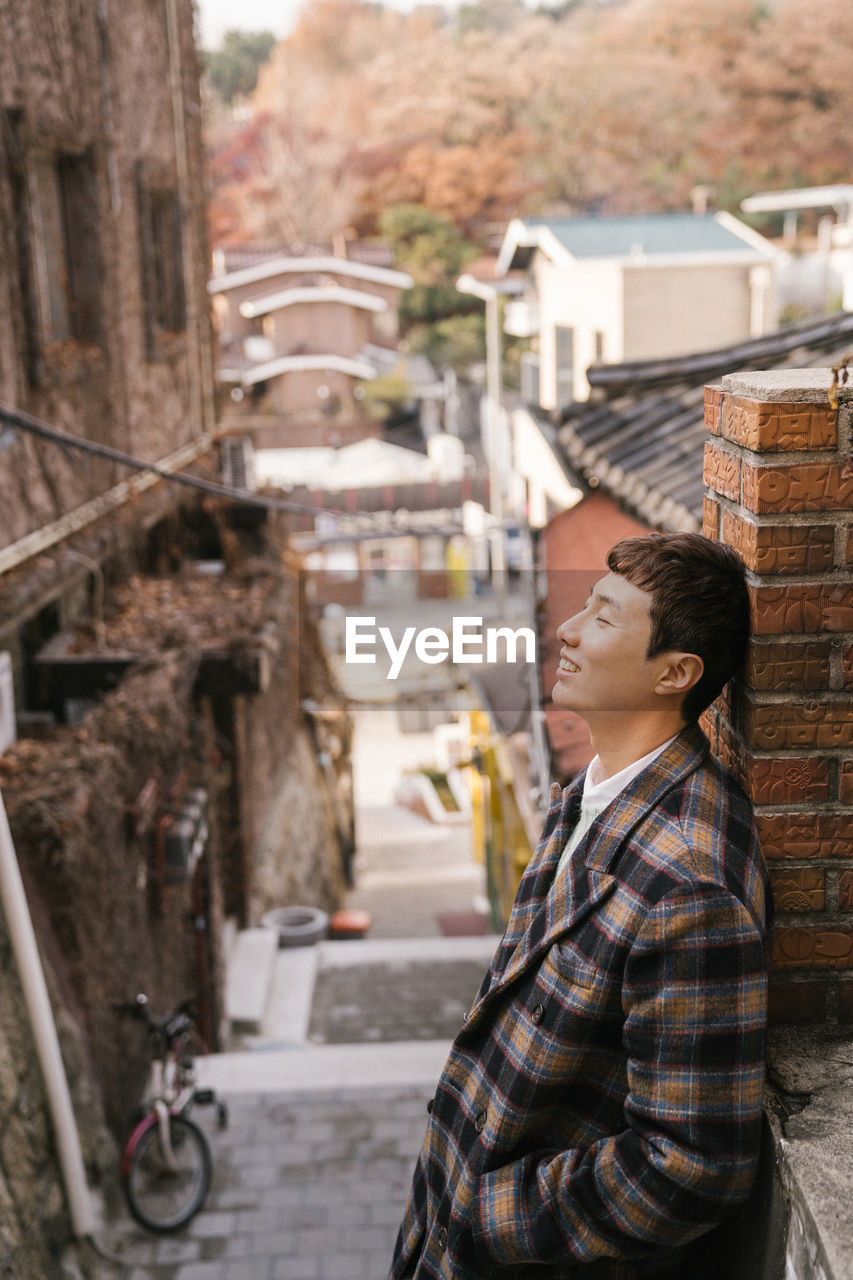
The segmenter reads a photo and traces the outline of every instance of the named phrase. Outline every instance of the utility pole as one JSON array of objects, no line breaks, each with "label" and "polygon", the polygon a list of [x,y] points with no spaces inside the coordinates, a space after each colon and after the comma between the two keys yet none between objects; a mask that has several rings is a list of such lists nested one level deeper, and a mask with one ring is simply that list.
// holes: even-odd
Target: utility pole
[{"label": "utility pole", "polygon": [[503,428],[501,346],[499,299],[502,295],[518,293],[523,286],[517,280],[505,280],[492,283],[480,280],[469,273],[465,273],[457,279],[456,286],[459,291],[477,297],[485,303],[486,336],[486,447],[489,475],[489,502],[492,519],[491,541],[491,566],[496,599],[501,610],[504,602],[506,569],[503,495],[502,448],[504,436]]}]

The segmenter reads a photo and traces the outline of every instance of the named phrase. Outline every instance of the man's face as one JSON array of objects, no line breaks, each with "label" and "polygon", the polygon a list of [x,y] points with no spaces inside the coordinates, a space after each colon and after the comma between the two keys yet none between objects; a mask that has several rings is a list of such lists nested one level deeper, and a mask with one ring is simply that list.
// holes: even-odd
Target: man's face
[{"label": "man's face", "polygon": [[649,611],[651,596],[618,575],[610,573],[595,585],[584,608],[557,628],[557,635],[561,642],[560,658],[552,697],[555,704],[576,712],[588,721],[612,714],[626,715],[660,708],[660,699],[653,693],[666,664],[664,654],[652,659],[646,658],[651,628]]}]

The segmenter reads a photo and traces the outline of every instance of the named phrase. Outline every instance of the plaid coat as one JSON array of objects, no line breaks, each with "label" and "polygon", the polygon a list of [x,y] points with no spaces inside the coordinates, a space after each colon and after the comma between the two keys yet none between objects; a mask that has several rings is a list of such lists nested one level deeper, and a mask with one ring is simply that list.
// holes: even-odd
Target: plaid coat
[{"label": "plaid coat", "polygon": [[392,1264],[390,1277],[451,1280],[581,1280],[595,1276],[629,1280],[678,1261],[684,1245],[724,1219],[750,1193],[758,1158],[764,1072],[769,892],[747,797],[713,756],[701,730],[691,725],[596,820],[557,881],[553,872],[579,812],[583,775],[561,793],[556,785],[540,843],[520,885],[507,929],[439,1080]]}]

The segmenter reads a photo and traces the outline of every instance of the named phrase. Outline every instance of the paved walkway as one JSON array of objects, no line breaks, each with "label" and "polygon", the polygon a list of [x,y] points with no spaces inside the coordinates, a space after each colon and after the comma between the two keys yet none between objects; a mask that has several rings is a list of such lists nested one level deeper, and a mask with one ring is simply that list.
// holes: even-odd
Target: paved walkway
[{"label": "paved walkway", "polygon": [[350,902],[370,909],[374,922],[369,938],[278,951],[265,1021],[257,1035],[245,1038],[239,1051],[210,1057],[201,1066],[201,1083],[214,1086],[230,1107],[230,1127],[218,1132],[211,1113],[199,1109],[194,1115],[209,1131],[214,1158],[214,1183],[204,1211],[182,1232],[159,1238],[145,1233],[126,1218],[104,1231],[104,1242],[125,1264],[111,1273],[132,1280],[384,1280],[426,1119],[426,1105],[454,1034],[475,993],[496,941],[490,936],[442,936],[442,919],[475,914],[482,892],[483,870],[472,861],[467,827],[436,828],[393,803],[394,769],[430,761],[432,734],[398,735],[392,708],[359,713],[356,737],[356,797],[359,808],[358,887]]},{"label": "paved walkway", "polygon": [[215,1156],[214,1186],[205,1209],[181,1234],[157,1240],[127,1226],[122,1237],[130,1280],[345,1280],[381,1280],[387,1269],[413,1165],[424,1129],[427,1090],[420,1085],[304,1092],[250,1092],[228,1096],[231,1113],[229,1130],[211,1135]]},{"label": "paved walkway", "polygon": [[432,731],[400,733],[397,712],[393,706],[360,707],[355,714],[353,774],[357,813],[356,889],[350,895],[349,906],[366,908],[372,916],[371,938],[410,938],[442,935],[442,922],[478,907],[486,915],[484,867],[473,860],[470,824],[438,826],[394,802],[398,782],[405,771],[436,762],[436,745]]}]

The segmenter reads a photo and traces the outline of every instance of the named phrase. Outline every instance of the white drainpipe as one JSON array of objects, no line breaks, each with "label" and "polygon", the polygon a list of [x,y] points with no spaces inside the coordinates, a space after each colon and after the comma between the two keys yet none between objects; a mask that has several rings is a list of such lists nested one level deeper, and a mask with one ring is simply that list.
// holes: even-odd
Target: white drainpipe
[{"label": "white drainpipe", "polygon": [[28,1011],[37,1054],[45,1084],[74,1235],[78,1240],[92,1237],[95,1227],[94,1206],[89,1192],[74,1114],[43,970],[3,800],[0,794],[0,897]]}]

